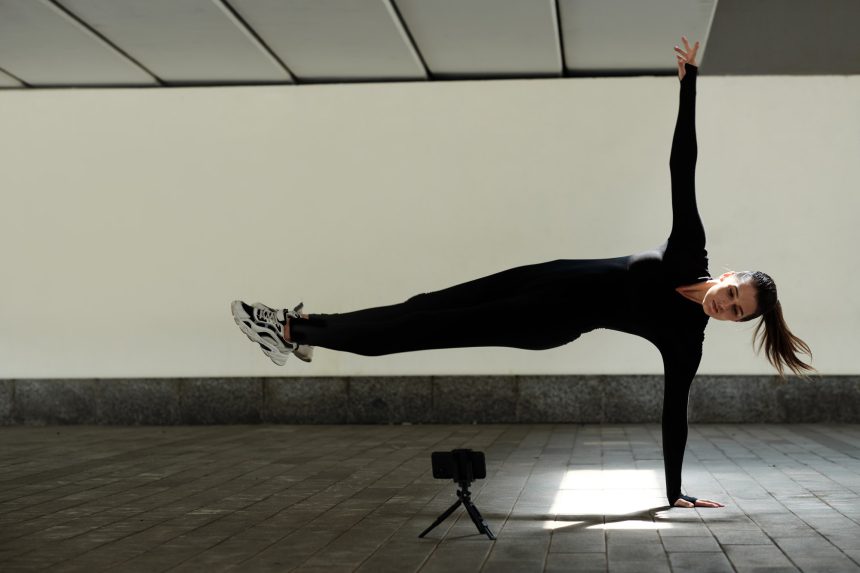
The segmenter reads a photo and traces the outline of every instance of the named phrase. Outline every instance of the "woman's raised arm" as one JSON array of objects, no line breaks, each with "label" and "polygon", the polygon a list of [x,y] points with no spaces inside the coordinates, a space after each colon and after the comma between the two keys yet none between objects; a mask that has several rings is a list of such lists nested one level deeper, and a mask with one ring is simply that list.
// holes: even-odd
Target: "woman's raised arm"
[{"label": "woman's raised arm", "polygon": [[[670,160],[673,218],[672,230],[669,239],[670,249],[699,250],[705,247],[705,232],[697,209],[695,185],[695,170],[698,150],[696,137],[695,118],[696,84],[698,68],[693,64],[699,44],[696,42],[695,47],[686,51],[676,46],[679,69],[681,80],[679,108],[671,149]],[[689,48],[686,37],[682,37],[684,44]]]}]

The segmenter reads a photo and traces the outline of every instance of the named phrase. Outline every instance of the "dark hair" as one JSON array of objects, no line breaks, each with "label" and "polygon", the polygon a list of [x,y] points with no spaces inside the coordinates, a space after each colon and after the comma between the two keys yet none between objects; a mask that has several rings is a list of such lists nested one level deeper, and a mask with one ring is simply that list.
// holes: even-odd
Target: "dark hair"
[{"label": "dark hair", "polygon": [[[798,358],[797,353],[802,352],[812,357],[811,351],[808,345],[789,330],[783,316],[780,302],[777,297],[776,285],[770,276],[760,271],[742,271],[735,274],[739,282],[749,282],[755,286],[757,306],[755,312],[739,321],[746,322],[762,316],[761,321],[757,324],[753,334],[753,346],[758,354],[764,346],[767,359],[777,370],[781,379],[785,378],[784,370],[786,366],[795,374],[805,378],[807,371],[818,371]],[[761,339],[756,349],[756,340],[761,333]]]}]

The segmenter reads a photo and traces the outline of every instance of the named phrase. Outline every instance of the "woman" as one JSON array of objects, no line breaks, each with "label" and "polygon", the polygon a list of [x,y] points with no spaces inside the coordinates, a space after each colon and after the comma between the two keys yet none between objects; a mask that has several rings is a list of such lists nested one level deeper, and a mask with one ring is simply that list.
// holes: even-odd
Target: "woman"
[{"label": "woman", "polygon": [[283,365],[290,352],[309,362],[314,346],[371,356],[428,349],[487,346],[545,349],[561,346],[598,327],[635,334],[652,342],[662,353],[665,375],[662,432],[668,504],[680,507],[723,507],[722,503],[681,495],[681,470],[687,435],[687,408],[689,389],[700,362],[707,319],[747,321],[762,317],[753,337],[754,341],[764,325],[762,340],[768,358],[782,377],[786,366],[797,374],[813,369],[795,355],[799,350],[811,355],[809,347],[786,328],[773,280],[762,272],[728,272],[715,279],[708,276],[705,234],[697,209],[694,182],[697,147],[694,121],[697,68],[695,60],[699,42],[691,49],[686,37],[682,37],[685,49],[675,46],[680,82],[680,104],[670,158],[673,224],[668,241],[656,248],[628,256],[607,259],[559,260],[515,268],[436,292],[420,294],[400,304],[340,314],[299,314],[302,305],[291,311],[233,301],[232,309],[236,323],[276,364]]}]

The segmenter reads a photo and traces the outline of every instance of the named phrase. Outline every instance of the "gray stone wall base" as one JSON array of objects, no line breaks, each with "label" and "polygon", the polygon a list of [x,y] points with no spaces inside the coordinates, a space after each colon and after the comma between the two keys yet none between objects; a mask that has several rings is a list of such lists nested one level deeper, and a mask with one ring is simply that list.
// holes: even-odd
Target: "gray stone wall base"
[{"label": "gray stone wall base", "polygon": [[[121,379],[0,379],[0,425],[96,424],[108,425],[250,424],[265,423],[304,424],[640,423],[659,422],[662,410],[663,376],[572,375],[568,376],[468,376],[221,378]],[[697,376],[690,393],[688,420],[693,423],[805,423],[818,422],[859,423],[860,417],[860,376],[824,376],[809,381],[794,377],[783,383],[773,376]]]}]

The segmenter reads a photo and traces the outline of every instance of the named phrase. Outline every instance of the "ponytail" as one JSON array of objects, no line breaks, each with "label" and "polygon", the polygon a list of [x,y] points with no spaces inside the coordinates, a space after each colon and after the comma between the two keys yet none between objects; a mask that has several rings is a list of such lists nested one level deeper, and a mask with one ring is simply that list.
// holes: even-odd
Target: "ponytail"
[{"label": "ponytail", "polygon": [[818,371],[797,356],[800,351],[812,358],[812,353],[808,345],[790,331],[784,319],[781,304],[777,298],[776,287],[772,279],[767,275],[759,271],[753,272],[744,271],[736,274],[739,281],[749,281],[755,285],[758,306],[755,313],[741,320],[746,321],[761,317],[753,332],[753,346],[757,354],[764,348],[766,358],[778,372],[780,379],[785,380],[785,371],[786,367],[796,375],[807,378],[807,372]]},{"label": "ponytail", "polygon": [[762,334],[755,352],[759,353],[764,348],[767,359],[777,370],[781,379],[785,379],[784,371],[786,366],[796,375],[807,378],[806,372],[816,370],[810,365],[805,363],[797,357],[797,353],[802,352],[812,357],[811,349],[803,340],[793,334],[788,328],[782,313],[781,304],[778,300],[773,309],[762,316],[753,333],[753,346],[756,347],[756,339]]}]

